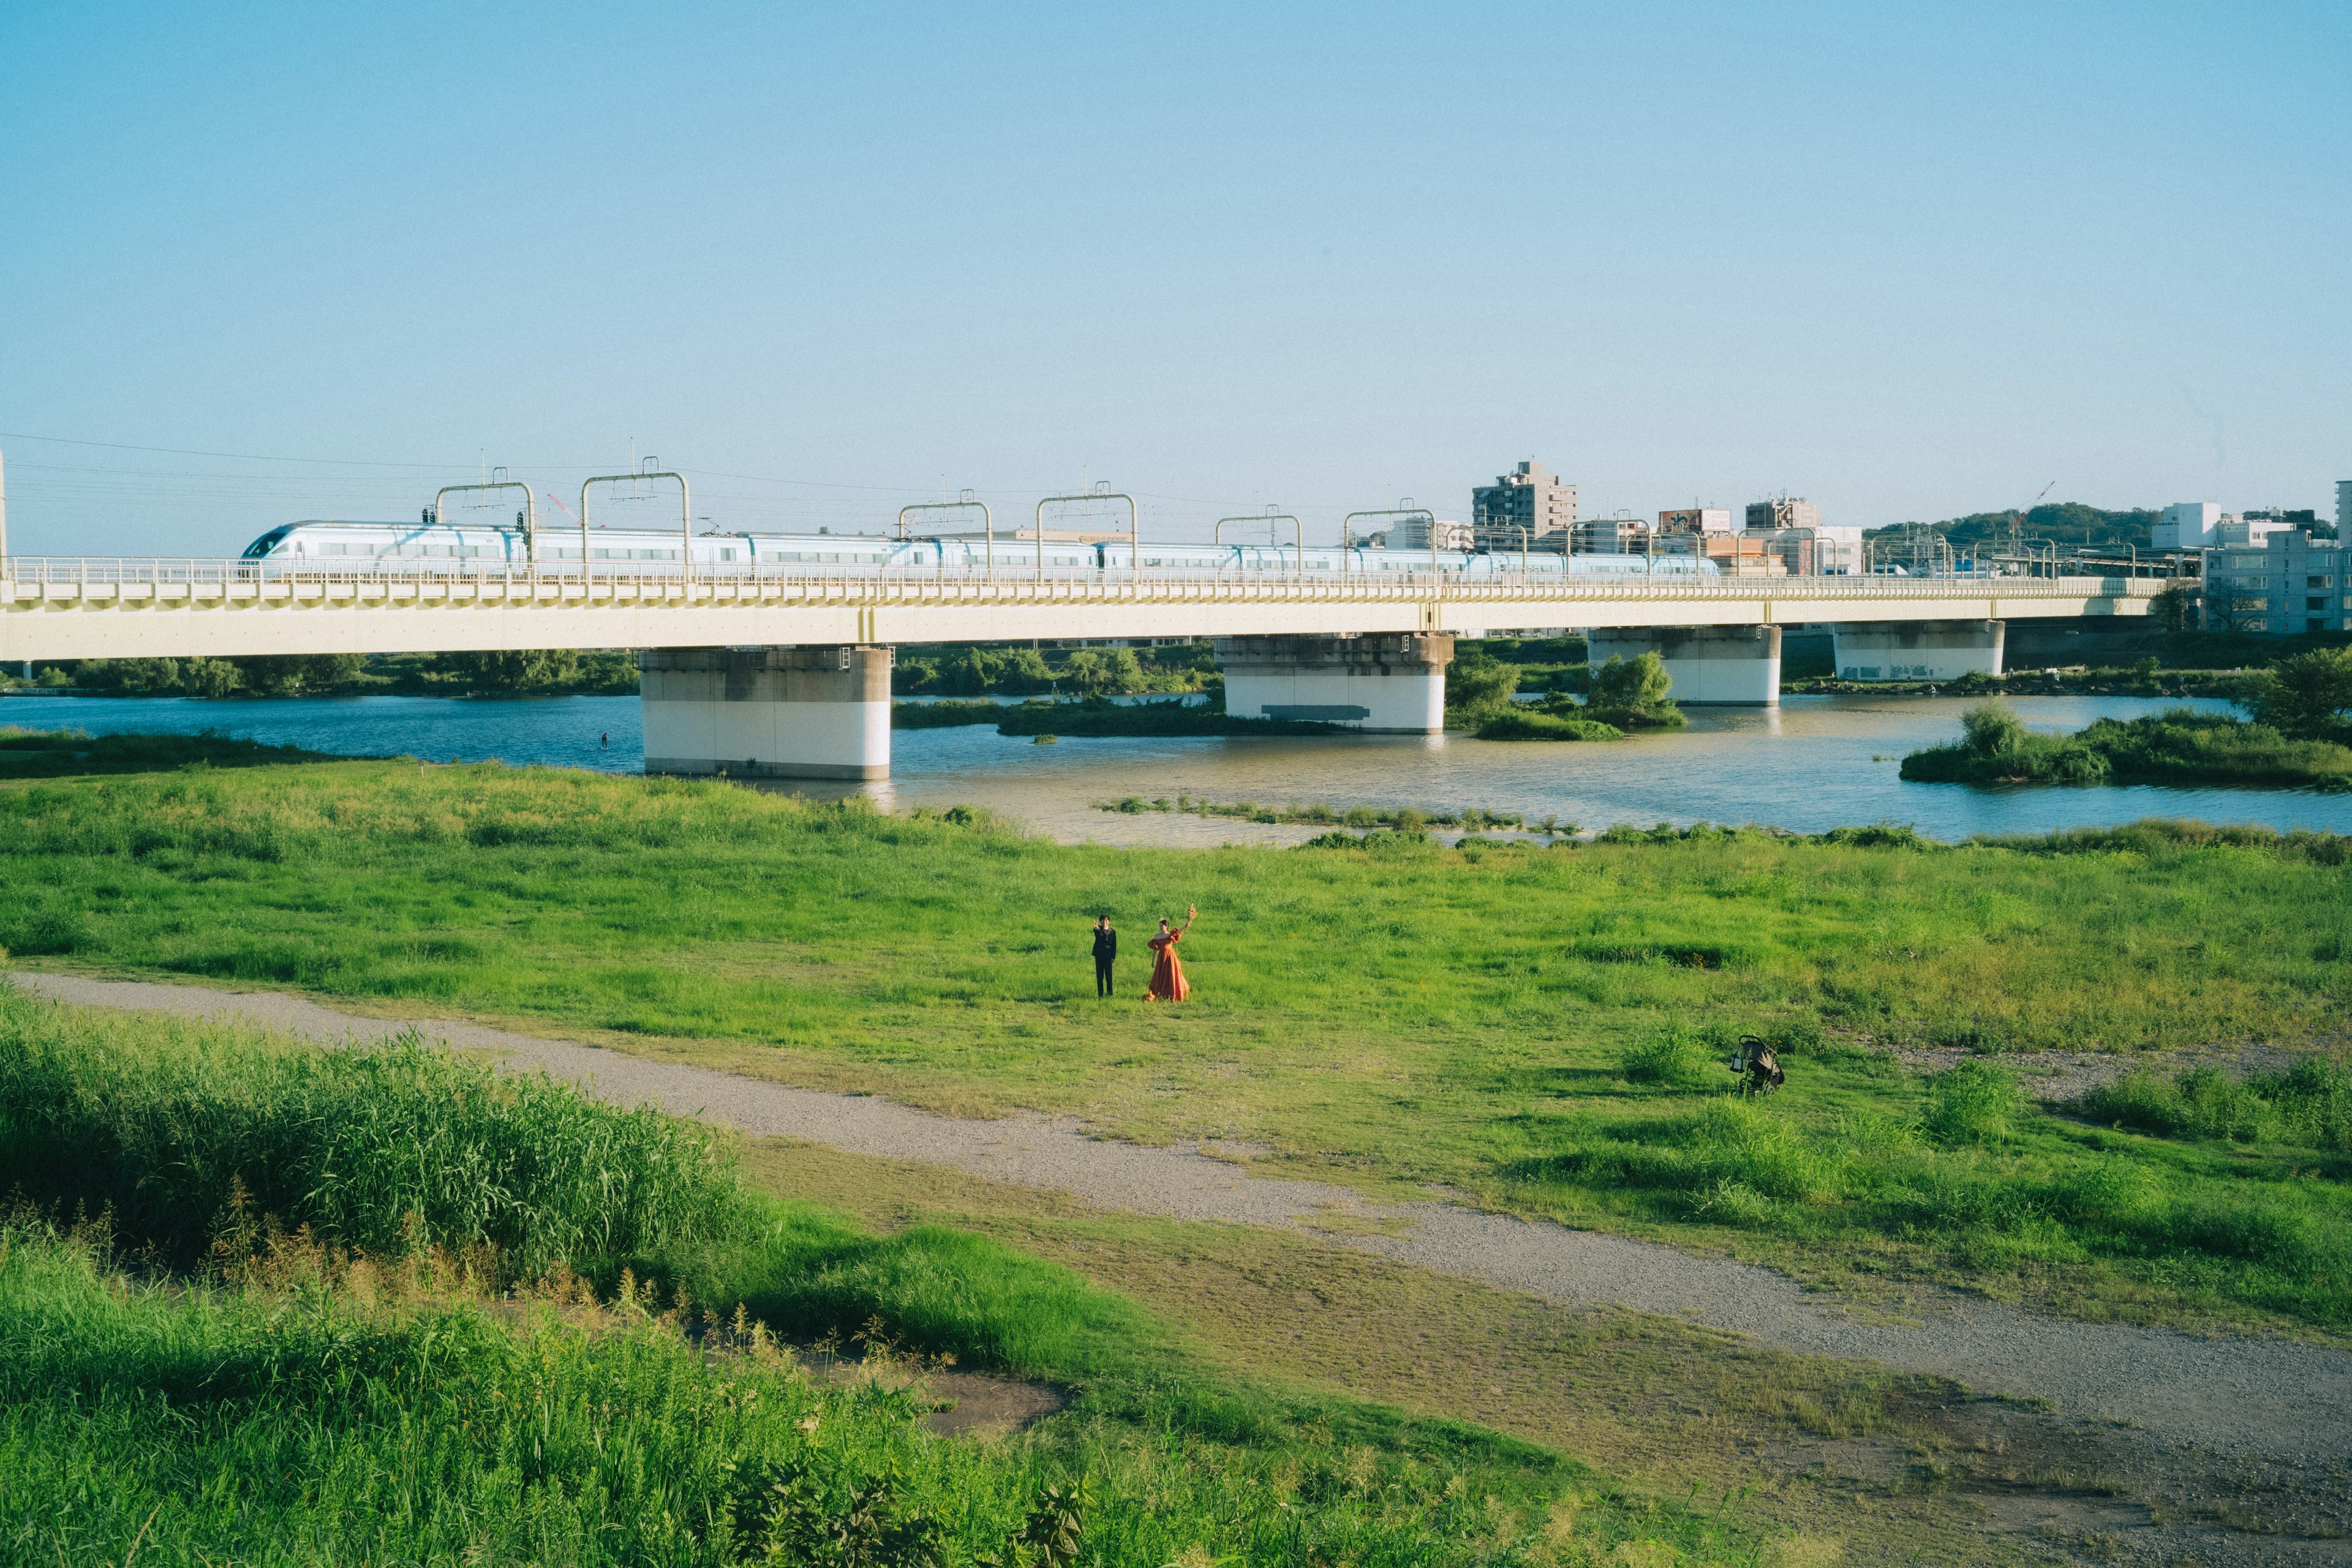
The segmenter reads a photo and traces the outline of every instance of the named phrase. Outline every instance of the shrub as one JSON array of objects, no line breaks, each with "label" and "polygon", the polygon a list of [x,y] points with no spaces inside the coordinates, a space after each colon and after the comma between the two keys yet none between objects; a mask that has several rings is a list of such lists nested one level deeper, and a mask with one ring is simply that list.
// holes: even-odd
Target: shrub
[{"label": "shrub", "polygon": [[1621,1056],[1621,1072],[1629,1082],[1674,1086],[1692,1084],[1701,1079],[1707,1064],[1701,1040],[1677,1020],[1668,1020],[1654,1026],[1647,1035],[1624,1047]]},{"label": "shrub", "polygon": [[2286,734],[2302,738],[2352,738],[2352,648],[2321,648],[2282,659],[2271,668],[2270,679],[2261,687],[2252,702],[2257,719]]},{"label": "shrub", "polygon": [[2317,1058],[2307,1058],[2287,1073],[2256,1074],[2241,1079],[2211,1066],[2194,1067],[2167,1079],[2140,1068],[2082,1095],[2073,1109],[2088,1120],[2163,1135],[2217,1138],[2242,1143],[2269,1142],[2294,1143],[2341,1152],[2352,1152],[2352,1071]]},{"label": "shrub", "polygon": [[1965,1061],[1931,1079],[1923,1127],[1930,1138],[1946,1146],[2005,1142],[2011,1134],[2013,1121],[2022,1105],[2013,1075],[2001,1067],[1977,1061]]},{"label": "shrub", "polygon": [[1495,741],[1531,741],[1591,742],[1623,740],[1624,731],[1613,725],[1591,720],[1565,717],[1551,712],[1514,710],[1500,711],[1478,726],[1475,734],[1478,739]]}]

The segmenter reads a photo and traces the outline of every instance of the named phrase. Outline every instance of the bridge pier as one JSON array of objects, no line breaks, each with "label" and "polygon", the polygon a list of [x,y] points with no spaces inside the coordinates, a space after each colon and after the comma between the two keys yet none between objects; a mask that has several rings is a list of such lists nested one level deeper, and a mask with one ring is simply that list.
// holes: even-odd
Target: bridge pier
[{"label": "bridge pier", "polygon": [[1454,637],[1447,634],[1373,634],[1359,636],[1256,636],[1216,638],[1214,654],[1224,674],[1226,710],[1236,717],[1312,721],[1347,725],[1370,733],[1441,733],[1444,723],[1444,668],[1453,659]]},{"label": "bridge pier", "polygon": [[1953,680],[1970,673],[2002,674],[2006,624],[2000,620],[1952,620],[1896,623],[1843,623],[1832,625],[1833,663],[1839,679],[1853,680]]},{"label": "bridge pier", "polygon": [[1781,670],[1781,629],[1772,625],[1653,628],[1592,628],[1588,635],[1589,662],[1595,670],[1613,656],[1630,661],[1647,652],[1658,652],[1673,684],[1670,695],[1676,703],[1704,705],[1778,706]]},{"label": "bridge pier", "polygon": [[645,650],[639,658],[646,773],[876,780],[889,776],[891,650],[885,647],[853,645],[742,649],[698,647]]}]

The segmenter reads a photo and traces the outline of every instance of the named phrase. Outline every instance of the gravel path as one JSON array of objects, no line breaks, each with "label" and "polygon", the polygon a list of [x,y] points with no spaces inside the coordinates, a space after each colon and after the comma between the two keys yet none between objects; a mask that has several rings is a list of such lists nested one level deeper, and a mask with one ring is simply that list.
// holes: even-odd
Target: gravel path
[{"label": "gravel path", "polygon": [[[988,1121],[937,1117],[876,1098],[814,1091],[461,1023],[417,1020],[416,1026],[457,1047],[496,1050],[510,1068],[541,1068],[620,1104],[649,1103],[760,1135],[787,1135],[860,1154],[947,1165],[987,1179],[1069,1193],[1101,1207],[1189,1220],[1294,1227],[1339,1216],[1403,1220],[1402,1235],[1325,1230],[1327,1239],[1435,1271],[1571,1305],[1610,1302],[1740,1333],[1778,1346],[1953,1378],[1979,1392],[2050,1399],[2065,1414],[2133,1423],[2163,1443],[2185,1442],[2273,1461],[2325,1467],[2352,1461],[2352,1354],[2276,1341],[2200,1339],[2170,1331],[2053,1320],[1952,1292],[1933,1292],[1924,1323],[1907,1327],[1860,1321],[1771,1271],[1666,1247],[1433,1202],[1380,1206],[1334,1184],[1252,1177],[1229,1163],[1184,1149],[1164,1150],[1092,1139],[1070,1125],[1031,1115]],[[19,973],[11,977],[22,990],[64,1002],[251,1022],[331,1044],[389,1037],[409,1024],[348,1015],[286,995]]]}]

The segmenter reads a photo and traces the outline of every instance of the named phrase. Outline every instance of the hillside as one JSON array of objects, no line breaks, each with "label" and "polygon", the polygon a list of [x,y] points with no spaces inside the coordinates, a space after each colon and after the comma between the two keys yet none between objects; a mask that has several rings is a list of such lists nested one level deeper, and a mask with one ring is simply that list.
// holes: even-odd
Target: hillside
[{"label": "hillside", "polygon": [[[2063,553],[2080,548],[2117,550],[2133,545],[2144,553],[2152,551],[2153,528],[2162,509],[2146,508],[2108,510],[2073,501],[2035,506],[2027,512],[2024,537],[2030,542],[2056,542]],[[2013,512],[2004,510],[1974,513],[1937,522],[1958,554],[2006,546]],[[1866,537],[1899,534],[1908,522],[1866,531]],[[2334,531],[2323,522],[2318,531],[2329,536]]]}]

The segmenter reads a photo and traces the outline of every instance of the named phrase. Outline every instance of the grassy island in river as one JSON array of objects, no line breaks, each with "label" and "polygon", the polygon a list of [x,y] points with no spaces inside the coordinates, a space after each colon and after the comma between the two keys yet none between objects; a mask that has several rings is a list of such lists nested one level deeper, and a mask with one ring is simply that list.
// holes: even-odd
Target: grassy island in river
[{"label": "grassy island in river", "polygon": [[1912,752],[1901,763],[1901,776],[1911,781],[1985,784],[2059,784],[2084,785],[2147,784],[2341,790],[2352,787],[2352,748],[2332,740],[2288,735],[2270,724],[2184,708],[2129,720],[2101,719],[2070,736],[2035,733],[2005,704],[1994,700],[1971,709],[1963,718],[1964,736],[1957,742]]},{"label": "grassy island in river", "polygon": [[[1259,1168],[1403,1194],[1450,1183],[1504,1210],[1725,1249],[1865,1292],[1907,1279],[1938,1279],[2074,1310],[2178,1321],[2236,1320],[2352,1335],[2352,1212],[2333,1065],[2352,997],[2352,868],[2346,840],[2165,825],[1953,848],[1882,831],[1799,841],[1755,831],[1614,835],[1579,847],[1480,843],[1454,851],[1394,831],[1335,850],[1157,850],[1063,846],[1014,835],[971,813],[898,816],[702,783],[407,763],[333,763],[0,784],[0,940],[21,962],[286,987],[383,1012],[463,1013],[816,1087],[854,1089],[951,1113],[1039,1110],[1147,1143],[1215,1137],[1260,1143]],[[2027,1094],[2044,1049],[2128,1053],[2167,1085],[2194,1054],[2247,1040],[2312,1057],[2326,1070],[2245,1135],[2056,1111]],[[1189,901],[1203,910],[1185,953],[1197,997],[1181,1010],[1092,998],[1083,928],[1107,909],[1132,933]],[[1726,1103],[1718,1055],[1742,1029],[1780,1040],[1791,1085],[1759,1108]],[[1979,1064],[1971,1079],[1932,1069],[1957,1058]]]}]

